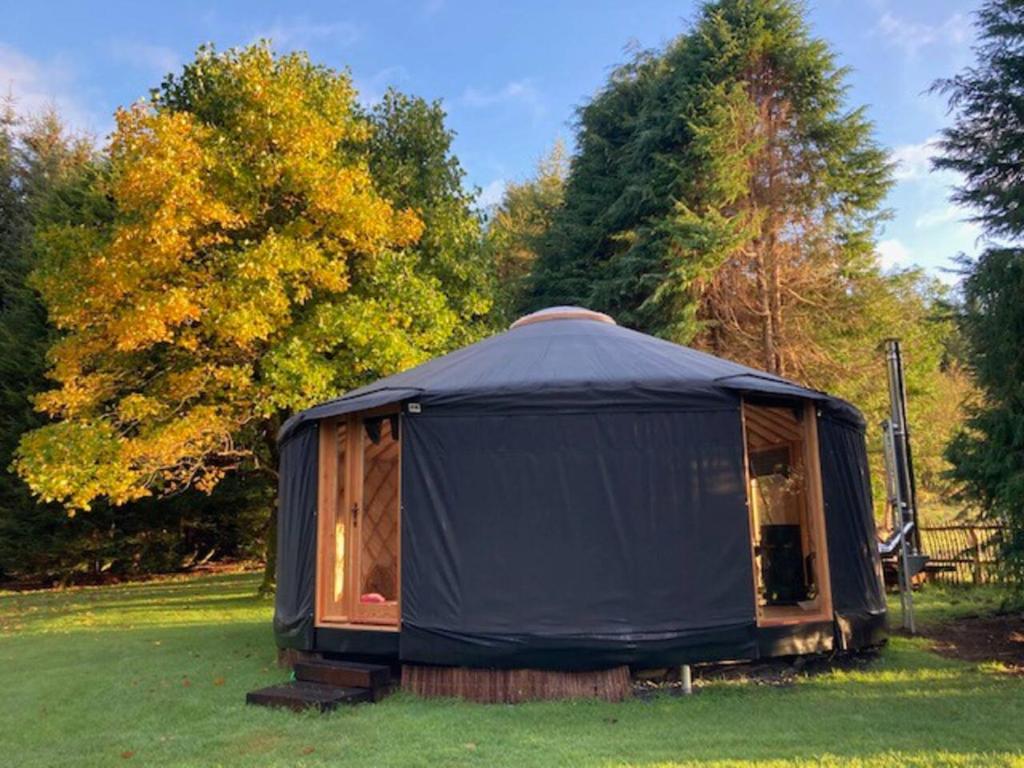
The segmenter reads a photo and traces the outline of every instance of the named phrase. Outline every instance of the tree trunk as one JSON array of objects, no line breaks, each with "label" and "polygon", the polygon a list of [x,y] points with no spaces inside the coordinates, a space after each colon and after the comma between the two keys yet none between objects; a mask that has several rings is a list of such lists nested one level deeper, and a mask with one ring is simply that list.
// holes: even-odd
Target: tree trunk
[{"label": "tree trunk", "polygon": [[761,353],[764,370],[774,372],[775,349],[774,328],[772,320],[773,315],[771,303],[770,279],[764,244],[758,239],[755,243],[756,259],[756,286],[758,297],[758,313],[760,317],[762,346]]},{"label": "tree trunk", "polygon": [[265,564],[262,582],[258,590],[259,596],[268,596],[274,593],[276,586],[277,545],[278,497],[275,492],[264,538],[265,542]]},{"label": "tree trunk", "polygon": [[276,585],[277,544],[278,512],[279,504],[278,487],[280,458],[276,437],[282,419],[278,418],[270,419],[263,431],[263,441],[266,453],[261,459],[262,470],[269,478],[275,489],[264,535],[265,549],[265,563],[263,577],[258,592],[260,596],[268,596],[274,593]]},{"label": "tree trunk", "polygon": [[769,263],[767,282],[769,317],[772,345],[769,372],[780,376],[785,375],[782,353],[780,347],[783,340],[782,325],[781,287],[779,273],[779,256],[776,250],[777,244],[775,233],[773,231],[768,239]]}]

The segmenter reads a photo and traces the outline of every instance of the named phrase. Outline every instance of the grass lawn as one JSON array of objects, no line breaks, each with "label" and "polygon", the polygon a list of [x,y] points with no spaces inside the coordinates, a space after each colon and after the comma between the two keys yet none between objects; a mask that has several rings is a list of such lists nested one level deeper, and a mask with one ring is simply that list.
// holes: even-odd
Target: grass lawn
[{"label": "grass lawn", "polygon": [[[1007,676],[993,665],[956,662],[931,653],[923,640],[894,637],[878,662],[864,671],[827,673],[784,687],[722,682],[709,685],[690,698],[665,697],[616,705],[590,702],[505,706],[423,701],[399,694],[380,704],[348,708],[324,716],[245,707],[244,692],[288,677],[275,667],[269,604],[254,597],[258,576],[238,574],[56,592],[0,595],[0,764],[13,766],[116,765],[189,766],[193,765],[496,766],[564,765],[617,766],[848,764],[878,766],[927,765],[1024,765],[1024,678]],[[933,590],[921,595],[919,616],[925,622],[994,606],[994,592]]]}]

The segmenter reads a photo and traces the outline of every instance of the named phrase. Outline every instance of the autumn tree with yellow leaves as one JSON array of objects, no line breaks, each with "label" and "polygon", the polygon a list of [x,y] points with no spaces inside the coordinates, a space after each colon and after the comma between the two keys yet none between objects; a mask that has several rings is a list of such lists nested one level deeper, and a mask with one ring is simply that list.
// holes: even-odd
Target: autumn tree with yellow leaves
[{"label": "autumn tree with yellow leaves", "polygon": [[[425,222],[414,205],[395,206],[383,196],[371,173],[372,120],[359,108],[349,76],[312,64],[301,54],[276,56],[265,43],[222,53],[204,47],[179,75],[169,76],[147,101],[119,112],[98,191],[114,205],[113,223],[100,226],[54,225],[38,233],[42,260],[32,279],[60,336],[49,351],[49,375],[56,386],[37,397],[37,406],[54,421],[22,437],[15,468],[39,497],[84,510],[101,497],[116,504],[193,487],[209,490],[235,470],[275,475],[275,433],[288,413],[334,396],[372,376],[392,373],[446,350],[465,322],[465,284],[452,291],[425,260],[434,252],[418,248]],[[488,304],[478,296],[470,304],[485,313]]]}]

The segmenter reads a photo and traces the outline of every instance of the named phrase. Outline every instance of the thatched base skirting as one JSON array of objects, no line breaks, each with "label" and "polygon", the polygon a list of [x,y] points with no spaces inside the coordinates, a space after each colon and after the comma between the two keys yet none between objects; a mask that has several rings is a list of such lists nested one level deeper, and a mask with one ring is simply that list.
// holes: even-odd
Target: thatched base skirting
[{"label": "thatched base skirting", "polygon": [[630,697],[632,689],[629,668],[625,666],[604,670],[580,672],[551,671],[527,669],[484,669],[404,665],[402,671],[402,688],[422,697],[441,698],[457,698],[484,703],[514,703],[535,700],[586,698],[617,702]]}]

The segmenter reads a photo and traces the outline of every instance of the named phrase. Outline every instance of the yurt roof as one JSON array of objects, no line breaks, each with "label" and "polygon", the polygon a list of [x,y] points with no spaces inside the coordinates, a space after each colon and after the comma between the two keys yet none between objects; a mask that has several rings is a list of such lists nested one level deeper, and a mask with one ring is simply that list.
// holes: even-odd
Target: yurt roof
[{"label": "yurt roof", "polygon": [[857,421],[861,418],[854,408],[821,392],[805,388],[786,379],[617,325],[608,315],[577,307],[551,307],[518,319],[509,330],[349,392],[343,396],[294,415],[283,427],[279,438],[283,440],[302,423],[409,400],[450,403],[496,398],[505,402],[555,393],[599,393],[602,403],[618,394],[633,396],[639,392],[672,392],[711,395],[741,392],[778,397],[796,397],[832,402]]}]

